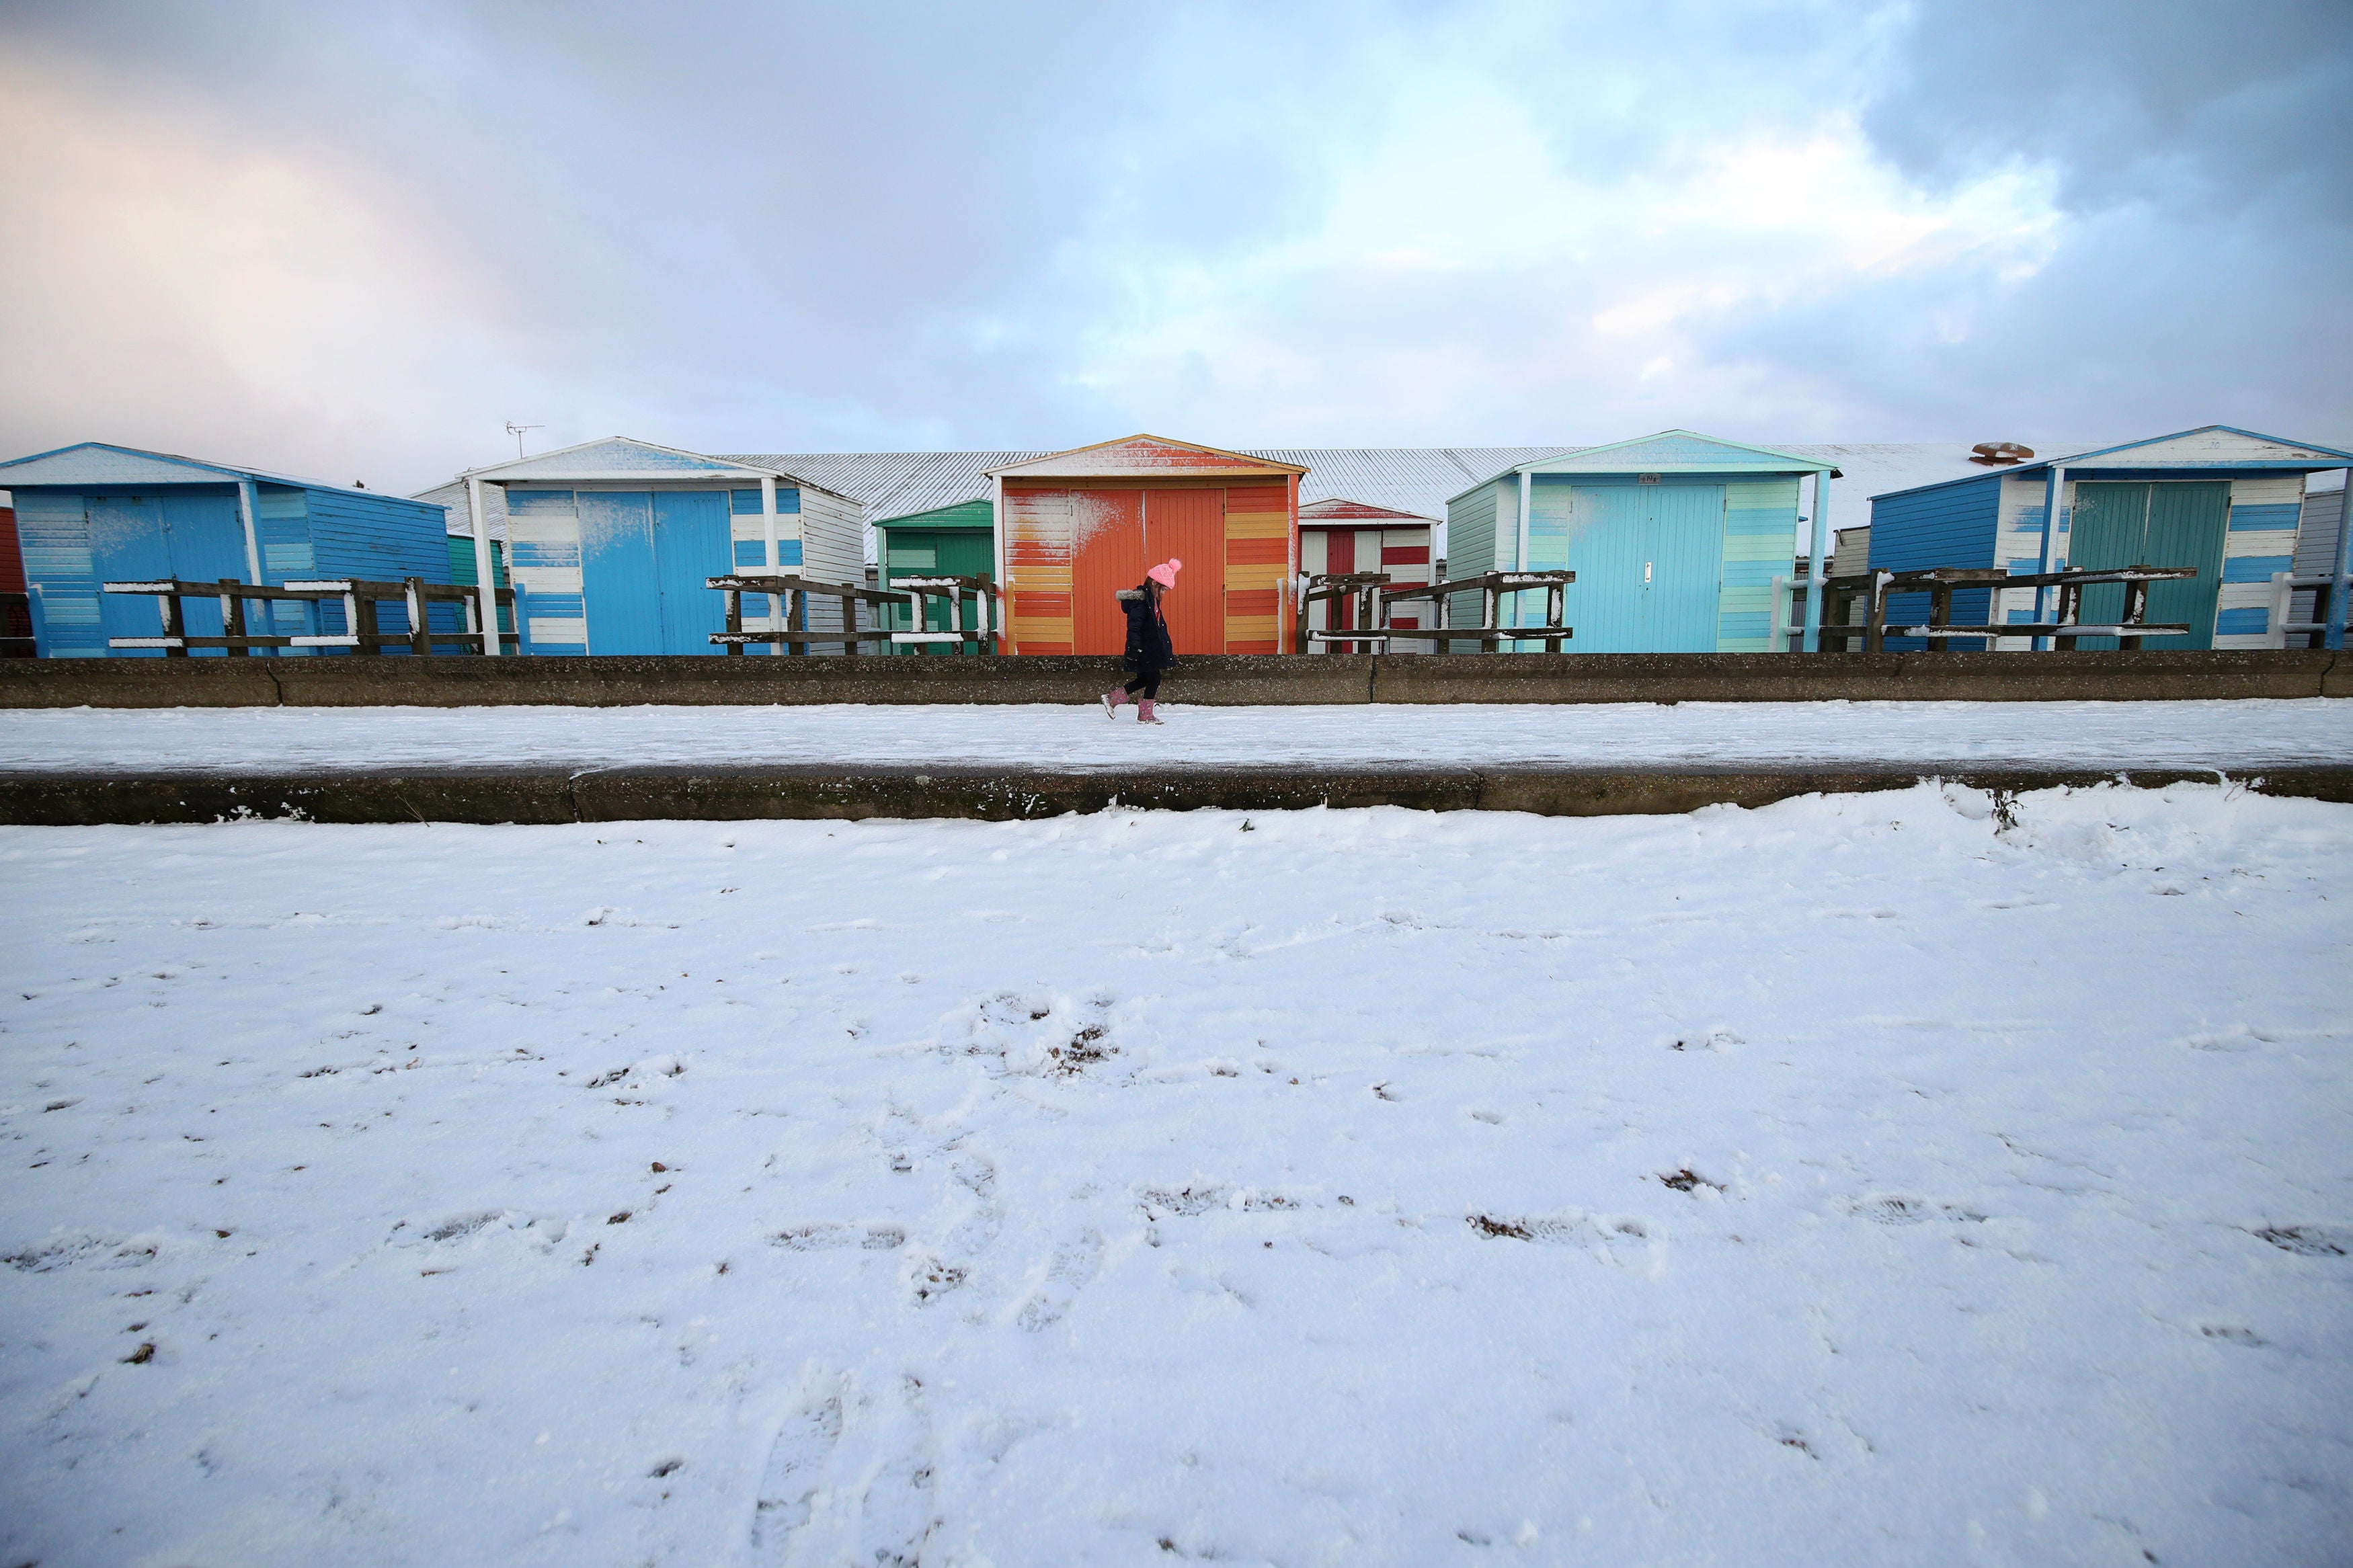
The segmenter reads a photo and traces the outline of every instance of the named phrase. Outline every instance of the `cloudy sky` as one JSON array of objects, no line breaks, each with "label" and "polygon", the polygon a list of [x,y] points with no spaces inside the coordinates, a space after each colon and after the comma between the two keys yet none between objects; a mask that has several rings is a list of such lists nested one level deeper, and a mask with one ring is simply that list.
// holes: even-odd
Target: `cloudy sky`
[{"label": "cloudy sky", "polygon": [[2339,0],[1857,0],[1166,5],[473,5],[434,1],[5,4],[0,17],[0,456],[100,438],[411,490],[513,449],[503,422],[533,423],[533,449],[616,432],[712,451],[1071,445],[1144,429],[1224,445],[1585,443],[1677,425],[1760,440],[1992,439],[2039,432],[2131,437],[2218,420],[2341,445],[2353,431],[2353,7]]}]

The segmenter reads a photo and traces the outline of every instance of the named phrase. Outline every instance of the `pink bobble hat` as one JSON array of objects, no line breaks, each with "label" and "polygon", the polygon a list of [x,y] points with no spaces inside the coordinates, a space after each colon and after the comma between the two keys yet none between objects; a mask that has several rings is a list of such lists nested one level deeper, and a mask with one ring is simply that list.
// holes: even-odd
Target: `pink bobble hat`
[{"label": "pink bobble hat", "polygon": [[1164,590],[1173,590],[1177,574],[1182,568],[1182,560],[1172,558],[1163,563],[1151,567],[1145,574],[1148,578],[1161,584]]}]

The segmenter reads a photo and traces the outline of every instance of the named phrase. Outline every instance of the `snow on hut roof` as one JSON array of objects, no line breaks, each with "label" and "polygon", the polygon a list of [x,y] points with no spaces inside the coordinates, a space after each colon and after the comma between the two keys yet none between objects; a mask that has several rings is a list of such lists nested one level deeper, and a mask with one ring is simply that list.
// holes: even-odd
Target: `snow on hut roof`
[{"label": "snow on hut roof", "polygon": [[172,454],[98,442],[84,442],[0,463],[0,489],[49,485],[200,483],[243,479],[282,486],[322,490],[358,490],[362,488]]},{"label": "snow on hut roof", "polygon": [[[1444,499],[1478,477],[1525,460],[1567,450],[1557,446],[1493,447],[1329,448],[1323,447],[1237,448],[1243,456],[1308,469],[1300,486],[1303,505],[1340,497],[1431,519],[1444,516]],[[988,492],[988,473],[1049,455],[1038,450],[974,450],[966,451],[737,455],[729,460],[783,468],[862,502],[870,517],[894,517],[955,504]]]},{"label": "snow on hut roof", "polygon": [[[1300,485],[1303,508],[1338,498],[1437,521],[1445,517],[1446,499],[1482,479],[1525,463],[1587,449],[1567,444],[1511,447],[1325,447],[1239,448],[1244,455],[1309,469]],[[989,493],[989,472],[1050,455],[1039,449],[970,449],[966,450],[741,454],[719,455],[723,461],[787,473],[860,503],[868,519],[895,518],[962,503]],[[1778,451],[1835,464],[1845,477],[1831,485],[1832,521],[1838,527],[1868,521],[1868,497],[1995,470],[1974,463],[1971,445],[1957,441],[1927,443],[1766,443]],[[416,498],[449,507],[452,531],[465,531],[464,486],[454,481]],[[2083,452],[2105,443],[2025,440],[2040,455]],[[503,538],[503,498],[495,485],[484,494],[493,536]]]},{"label": "snow on hut roof", "polygon": [[1304,473],[1304,466],[1142,433],[1061,451],[993,469],[991,477],[1092,479],[1183,475],[1187,476],[1247,478]]},{"label": "snow on hut roof", "polygon": [[1332,525],[1366,521],[1381,522],[1391,521],[1432,524],[1441,520],[1421,514],[1368,504],[1353,499],[1334,498],[1303,506],[1298,513],[1301,523],[1306,526]]}]

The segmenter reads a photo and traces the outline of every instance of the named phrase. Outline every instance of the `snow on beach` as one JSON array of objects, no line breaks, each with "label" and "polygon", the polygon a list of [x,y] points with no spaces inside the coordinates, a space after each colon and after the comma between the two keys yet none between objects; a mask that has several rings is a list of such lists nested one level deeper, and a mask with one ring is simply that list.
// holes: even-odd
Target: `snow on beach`
[{"label": "snow on beach", "polygon": [[2129,702],[1845,702],[1523,705],[1198,707],[1183,704],[1181,682],[1172,682],[1164,726],[1142,730],[1127,713],[1115,724],[1092,706],[551,707],[16,710],[0,729],[0,768],[15,770],[204,768],[243,770],[534,763],[585,767],[668,763],[973,763],[1095,768],[1152,763],[1563,763],[1620,765],[2026,762],[2064,766],[2190,765],[2226,768],[2353,761],[2353,701],[2326,699]]},{"label": "snow on beach", "polygon": [[1666,818],[1540,819],[1470,813],[1109,814],[1050,821],[1,829],[0,1563],[2328,1563],[2353,1539],[2352,808],[2197,785],[1986,797],[1931,787]]}]

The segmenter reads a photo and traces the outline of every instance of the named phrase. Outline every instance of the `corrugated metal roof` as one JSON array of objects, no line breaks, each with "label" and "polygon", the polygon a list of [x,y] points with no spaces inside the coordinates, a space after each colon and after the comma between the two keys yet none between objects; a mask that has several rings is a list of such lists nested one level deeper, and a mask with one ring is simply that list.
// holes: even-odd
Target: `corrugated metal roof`
[{"label": "corrugated metal roof", "polygon": [[1413,522],[1430,522],[1442,521],[1427,515],[1369,504],[1347,498],[1334,498],[1301,505],[1299,515],[1302,525],[1337,524],[1363,521],[1393,521]]},{"label": "corrugated metal roof", "polygon": [[[185,456],[99,442],[83,442],[0,463],[0,491],[9,488],[9,479],[25,488],[80,483],[142,482],[146,483],[209,482],[199,476],[208,473],[295,488],[381,495],[359,486],[346,485]],[[192,469],[189,475],[153,473],[140,468],[138,479],[117,479],[142,463]]]},{"label": "corrugated metal roof", "polygon": [[870,521],[884,520],[955,504],[990,493],[987,470],[1048,455],[1036,449],[969,451],[726,455],[733,461],[780,468],[860,502]]},{"label": "corrugated metal roof", "polygon": [[[1442,519],[1446,498],[1468,485],[1522,462],[1575,448],[1547,446],[1503,447],[1329,448],[1237,448],[1249,456],[1308,468],[1302,484],[1302,503],[1331,499],[1347,499]],[[1049,455],[1036,450],[727,455],[728,460],[782,468],[862,502],[870,520],[882,520],[960,502],[988,492],[987,471]]]},{"label": "corrugated metal roof", "polygon": [[[1303,505],[1339,498],[1442,521],[1448,497],[1524,463],[1586,449],[1578,446],[1335,448],[1316,447],[1240,448],[1249,455],[1307,468],[1301,492]],[[778,469],[860,502],[871,522],[954,505],[989,493],[988,470],[1050,455],[1040,450],[997,450],[721,454],[726,461]],[[1970,462],[1971,447],[1964,442],[1941,443],[1766,443],[1778,450],[1837,464],[1845,477],[1832,485],[1833,525],[1853,526],[1869,521],[1868,497],[1989,470]],[[450,506],[453,531],[463,531],[466,515],[462,485],[451,483],[417,497]],[[504,537],[502,496],[495,484],[484,487],[494,536]],[[2101,444],[2026,441],[2041,454],[2083,452]]]}]

